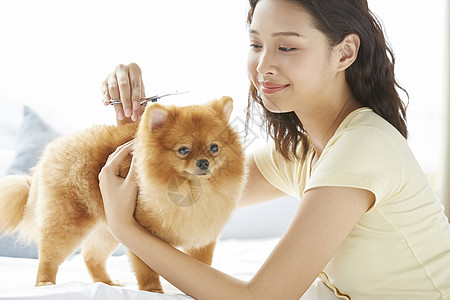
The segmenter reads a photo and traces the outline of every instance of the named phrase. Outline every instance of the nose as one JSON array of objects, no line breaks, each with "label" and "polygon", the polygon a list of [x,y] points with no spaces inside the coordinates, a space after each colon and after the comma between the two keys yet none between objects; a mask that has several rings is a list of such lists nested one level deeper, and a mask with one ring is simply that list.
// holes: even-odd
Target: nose
[{"label": "nose", "polygon": [[206,159],[201,159],[196,162],[196,166],[202,170],[204,170],[208,169],[208,168],[210,164],[208,160]]},{"label": "nose", "polygon": [[267,49],[260,53],[256,69],[257,72],[262,75],[275,75],[276,73],[276,68],[274,63],[274,59]]}]

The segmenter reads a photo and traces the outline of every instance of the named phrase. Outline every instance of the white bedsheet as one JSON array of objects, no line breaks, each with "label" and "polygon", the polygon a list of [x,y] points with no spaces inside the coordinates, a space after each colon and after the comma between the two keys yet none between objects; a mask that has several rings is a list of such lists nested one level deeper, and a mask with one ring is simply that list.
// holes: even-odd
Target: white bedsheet
[{"label": "white bedsheet", "polygon": [[[153,300],[184,300],[192,298],[184,294],[162,278],[162,283],[166,293],[165,295],[140,291],[138,290],[135,278],[131,270],[126,255],[109,257],[107,268],[112,278],[121,282],[124,287],[113,287],[100,283],[92,283],[81,256],[75,255],[61,265],[57,278],[57,285],[35,288],[34,284],[38,263],[35,259],[0,257],[0,299],[28,299],[32,300],[39,299],[53,300],[60,299],[75,299],[79,300],[87,299],[136,300],[146,299]],[[239,279],[248,280],[255,274],[277,242],[277,239],[258,239],[254,240],[234,240],[218,241],[212,266]],[[333,300],[337,299],[332,292],[317,280],[307,293],[303,296],[301,300]]]}]

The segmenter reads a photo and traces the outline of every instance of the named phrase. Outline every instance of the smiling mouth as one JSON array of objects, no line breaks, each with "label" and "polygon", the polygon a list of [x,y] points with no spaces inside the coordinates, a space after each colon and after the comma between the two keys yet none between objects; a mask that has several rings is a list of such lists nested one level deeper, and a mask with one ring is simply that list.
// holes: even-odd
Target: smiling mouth
[{"label": "smiling mouth", "polygon": [[290,86],[289,84],[280,84],[264,81],[259,81],[260,87],[260,91],[265,94],[273,94],[278,92]]}]

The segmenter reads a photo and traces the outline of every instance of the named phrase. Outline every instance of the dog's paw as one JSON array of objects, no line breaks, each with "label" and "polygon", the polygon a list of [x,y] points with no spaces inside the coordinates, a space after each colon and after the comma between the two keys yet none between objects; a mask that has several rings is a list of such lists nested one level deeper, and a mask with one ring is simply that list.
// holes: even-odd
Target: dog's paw
[{"label": "dog's paw", "polygon": [[39,282],[34,285],[37,287],[42,286],[46,286],[53,285],[56,283],[50,282]]},{"label": "dog's paw", "polygon": [[108,282],[104,282],[108,285],[113,286],[124,286],[120,281],[116,280],[112,280]]},{"label": "dog's paw", "polygon": [[140,290],[142,290],[150,292],[164,294],[164,292],[162,288],[159,284],[150,284],[140,287]]},{"label": "dog's paw", "polygon": [[164,294],[164,293],[163,289],[150,289],[152,290],[147,290],[150,292]]}]

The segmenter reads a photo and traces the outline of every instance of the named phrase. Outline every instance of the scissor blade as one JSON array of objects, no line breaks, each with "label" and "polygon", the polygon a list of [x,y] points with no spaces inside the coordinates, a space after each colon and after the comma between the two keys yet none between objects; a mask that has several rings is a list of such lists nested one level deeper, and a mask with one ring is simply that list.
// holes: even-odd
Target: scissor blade
[{"label": "scissor blade", "polygon": [[180,92],[176,91],[176,92],[166,94],[159,96],[157,95],[149,97],[145,97],[141,98],[141,100],[146,101],[156,102],[158,99],[169,96],[182,94],[187,93],[189,93],[189,91],[184,91]]}]

